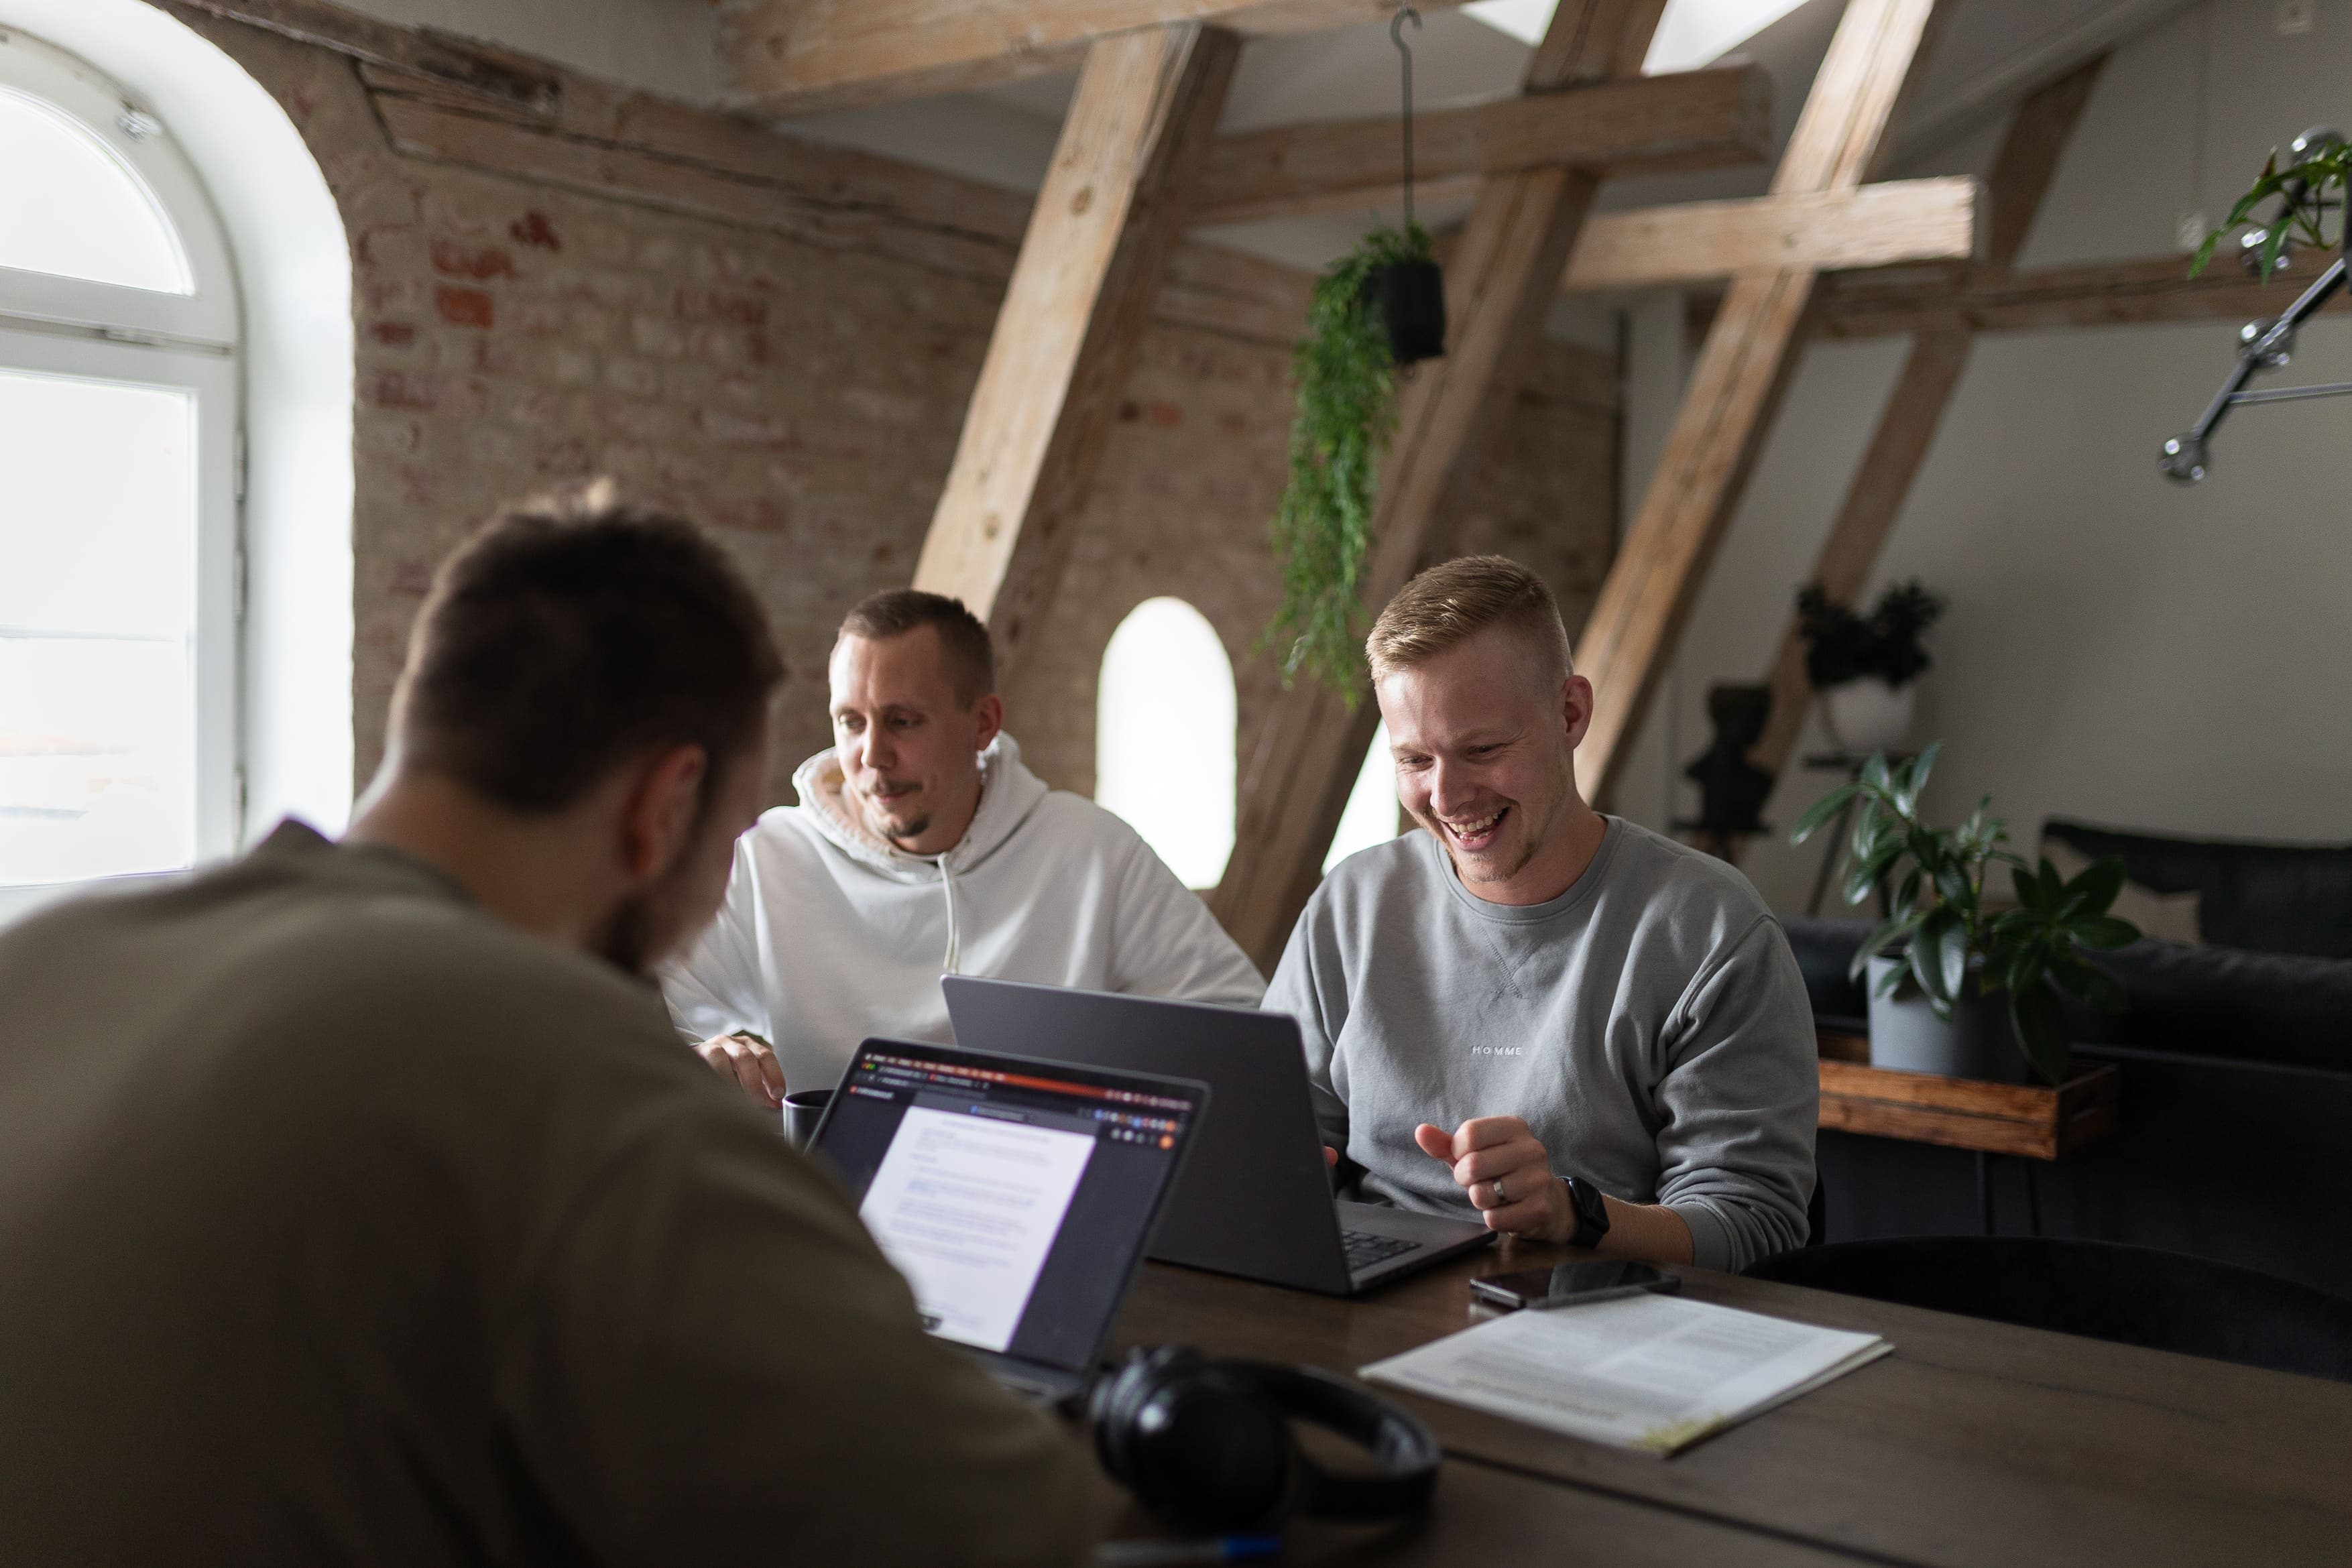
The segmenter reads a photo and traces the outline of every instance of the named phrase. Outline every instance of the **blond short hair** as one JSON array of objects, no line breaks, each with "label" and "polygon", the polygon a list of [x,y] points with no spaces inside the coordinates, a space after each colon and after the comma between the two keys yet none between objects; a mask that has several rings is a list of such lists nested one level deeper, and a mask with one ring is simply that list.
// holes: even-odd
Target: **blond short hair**
[{"label": "blond short hair", "polygon": [[1380,614],[1366,642],[1366,651],[1375,680],[1393,671],[1417,667],[1489,627],[1503,627],[1522,640],[1539,664],[1538,673],[1549,681],[1565,681],[1572,673],[1570,642],[1554,597],[1538,576],[1521,564],[1498,555],[1460,558],[1421,572],[1395,595]]}]

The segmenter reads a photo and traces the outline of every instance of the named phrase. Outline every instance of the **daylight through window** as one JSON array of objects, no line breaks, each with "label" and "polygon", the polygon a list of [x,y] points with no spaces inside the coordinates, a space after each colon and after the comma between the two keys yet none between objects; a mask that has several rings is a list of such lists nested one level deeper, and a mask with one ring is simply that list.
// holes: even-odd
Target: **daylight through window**
[{"label": "daylight through window", "polygon": [[1207,889],[1220,882],[1234,845],[1235,813],[1235,691],[1231,662],[1215,630],[1199,612],[1181,600],[1163,596],[1144,601],[1118,626],[1105,651],[1097,695],[1096,800],[1128,821],[1189,887]]},{"label": "daylight through window", "polygon": [[16,34],[0,37],[0,919],[45,889],[104,878],[173,871],[234,848],[236,833],[236,305],[225,251],[200,188],[161,127],[69,57]]}]

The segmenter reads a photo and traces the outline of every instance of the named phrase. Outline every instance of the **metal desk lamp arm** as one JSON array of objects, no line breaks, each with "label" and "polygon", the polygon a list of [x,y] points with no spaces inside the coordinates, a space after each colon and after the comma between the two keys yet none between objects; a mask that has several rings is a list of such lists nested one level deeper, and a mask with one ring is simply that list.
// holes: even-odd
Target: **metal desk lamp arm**
[{"label": "metal desk lamp arm", "polygon": [[[2195,484],[2205,476],[2209,441],[2231,407],[2238,404],[2293,401],[2352,394],[2352,382],[2248,392],[2245,385],[2256,371],[2285,363],[2298,328],[2347,284],[2347,257],[2352,257],[2352,224],[2347,224],[2339,243],[2339,255],[2282,315],[2265,327],[2251,322],[2241,335],[2241,350],[2231,372],[2189,431],[2165,441],[2159,459],[2160,471],[2178,484]],[[2291,225],[2306,196],[2317,196],[2300,184],[2283,194],[2280,209],[2271,222],[2273,226]],[[2330,128],[2315,127],[2297,138],[2293,150],[2300,159],[2307,148],[2345,139]]]}]

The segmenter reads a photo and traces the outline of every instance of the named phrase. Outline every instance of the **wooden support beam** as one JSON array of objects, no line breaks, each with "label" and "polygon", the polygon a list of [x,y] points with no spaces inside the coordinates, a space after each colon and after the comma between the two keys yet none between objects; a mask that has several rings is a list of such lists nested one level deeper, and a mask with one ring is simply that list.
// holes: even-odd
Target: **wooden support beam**
[{"label": "wooden support beam", "polygon": [[[1002,287],[1011,277],[1034,203],[1019,193],[883,156],[806,141],[753,120],[631,92],[559,71],[558,111],[536,112],[400,71],[363,64],[360,71],[394,148],[407,154],[788,237],[811,245],[901,261]],[[1156,320],[1288,347],[1303,325],[1312,275],[1223,247],[1185,242],[1175,249],[1153,309]]]},{"label": "wooden support beam", "polygon": [[[1750,164],[1769,157],[1772,137],[1770,78],[1759,66],[1746,66],[1600,82],[1473,107],[1415,115],[1413,130],[1416,194],[1440,195],[1461,178],[1568,163],[1620,176]],[[1219,138],[1203,165],[1192,222],[1203,225],[1328,212],[1361,211],[1394,197],[1402,171],[1397,119],[1385,115],[1370,119],[1292,125]]]},{"label": "wooden support beam", "polygon": [[1969,260],[1977,254],[1981,235],[1979,183],[1969,177],[1949,177],[1882,183],[1851,189],[1729,201],[1692,203],[1598,214],[1588,221],[1563,279],[1563,294],[1664,287],[1721,279],[1742,272],[1796,267],[1832,271],[1937,260]]},{"label": "wooden support beam", "polygon": [[[1515,349],[1537,336],[1598,183],[1591,172],[1557,166],[1486,178],[1461,242],[1446,267],[1450,340],[1445,357],[1422,366],[1401,400],[1399,432],[1384,466],[1362,594],[1367,612],[1374,612],[1444,543],[1440,506]],[[1241,780],[1236,852],[1211,904],[1230,933],[1261,967],[1270,970],[1320,874],[1321,863],[1379,717],[1368,699],[1353,708],[1310,680],[1286,692],[1267,717]],[[1655,0],[1561,0],[1525,84],[1533,92],[1637,70],[1661,8]]]},{"label": "wooden support beam", "polygon": [[813,245],[912,261],[947,273],[994,281],[1007,277],[1017,246],[1020,198],[1013,193],[951,193],[918,176],[909,183],[877,179],[864,201],[831,195],[831,160],[801,156],[812,145],[746,126],[738,128],[714,116],[691,137],[652,141],[632,133],[628,141],[583,136],[530,118],[488,115],[443,103],[411,90],[418,78],[367,71],[379,119],[396,151],[722,223],[782,234]]},{"label": "wooden support beam", "polygon": [[[756,121],[613,88],[558,69],[558,112],[532,111],[400,71],[362,65],[360,71],[394,149],[405,154],[789,237],[812,245],[883,257],[1002,286],[1011,277],[1033,202],[1017,193],[883,156],[805,141]],[[1218,246],[1187,242],[1175,248],[1153,308],[1155,322],[1290,348],[1302,329],[1313,275]],[[1558,357],[1539,354],[1524,365],[1529,392],[1613,406],[1613,388],[1565,393],[1545,383]]]},{"label": "wooden support beam", "polygon": [[383,21],[322,0],[159,0],[165,9],[244,23],[362,60],[392,67],[533,110],[552,111],[561,100],[561,74],[542,61],[425,26],[409,26]]},{"label": "wooden support beam", "polygon": [[[1966,367],[1971,340],[1967,329],[1941,322],[1919,332],[1808,580],[1843,603],[1860,595],[1906,501]],[[2102,56],[2025,99],[2013,119],[1990,175],[1991,236],[1982,272],[2005,277],[2015,263],[2104,61]],[[1811,696],[1799,622],[1790,614],[1768,679],[1772,696],[1765,731],[1748,755],[1757,765],[1778,776],[1794,750]]]},{"label": "wooden support beam", "polygon": [[[1653,481],[1576,644],[1576,663],[1595,687],[1595,716],[1578,756],[1580,785],[1589,800],[1605,802],[1632,732],[1734,509],[1796,360],[1818,275],[1811,267],[1746,274],[1735,279],[1701,352]],[[1885,133],[1924,57],[1936,12],[1934,0],[1850,0],[1771,184],[1773,195],[1853,189],[1865,180],[1879,158]]]},{"label": "wooden support beam", "polygon": [[[788,116],[959,91],[1074,69],[1094,41],[1127,31],[1192,21],[1253,37],[1286,36],[1386,19],[1395,11],[1389,0],[751,0],[727,14],[723,47],[730,86],[763,113]],[[1463,0],[1424,0],[1422,9],[1448,8]]]},{"label": "wooden support beam", "polygon": [[[2004,278],[1855,279],[1826,291],[1816,327],[1819,337],[1840,340],[1916,333],[1945,328],[1978,332],[2054,329],[2275,317],[2306,287],[2326,256],[2264,284],[2258,282],[2224,258],[2195,280],[2188,277],[2189,257],[2174,255],[2122,262],[2041,269]],[[2330,315],[2352,311],[2352,296],[2338,295],[2324,310]]]},{"label": "wooden support beam", "polygon": [[1022,664],[1039,632],[1145,325],[1181,232],[1181,197],[1212,136],[1240,46],[1234,35],[1190,23],[1116,36],[1092,46],[1032,216],[914,578],[915,586],[960,598],[992,628],[1003,689],[1016,689]]}]

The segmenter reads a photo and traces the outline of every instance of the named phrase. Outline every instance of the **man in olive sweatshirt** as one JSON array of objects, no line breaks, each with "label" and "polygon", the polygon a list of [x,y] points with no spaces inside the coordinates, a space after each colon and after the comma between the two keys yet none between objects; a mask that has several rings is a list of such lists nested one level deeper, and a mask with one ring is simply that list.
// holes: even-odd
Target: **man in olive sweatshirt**
[{"label": "man in olive sweatshirt", "polygon": [[0,936],[0,1563],[1067,1563],[1087,1540],[1087,1471],[1071,1438],[920,1330],[912,1301],[838,1189],[677,1040],[646,970],[707,922],[726,884],[731,844],[760,808],[766,706],[782,668],[756,601],[719,551],[686,524],[586,501],[508,515],[475,535],[444,567],[420,617],[394,708],[391,757],[341,844],[288,821],[243,860],[158,890],[79,899]]}]

